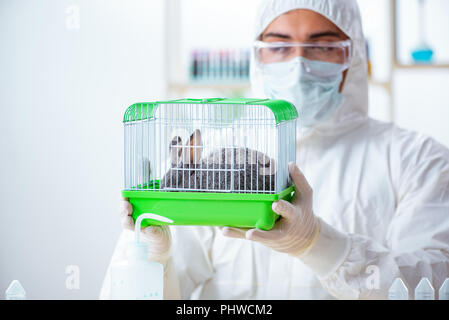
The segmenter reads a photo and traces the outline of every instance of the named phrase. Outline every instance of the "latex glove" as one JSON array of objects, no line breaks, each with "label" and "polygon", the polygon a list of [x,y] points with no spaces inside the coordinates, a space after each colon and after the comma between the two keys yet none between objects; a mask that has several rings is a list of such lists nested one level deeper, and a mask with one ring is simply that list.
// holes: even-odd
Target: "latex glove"
[{"label": "latex glove", "polygon": [[[140,240],[148,244],[149,252],[148,260],[158,262],[165,264],[168,260],[170,256],[171,242],[171,236],[169,227],[164,225],[165,226],[149,226],[141,229]],[[121,214],[122,218],[121,222],[123,229],[134,231],[135,227],[134,221],[132,217],[132,213],[133,209],[127,198],[122,198],[120,214]]]},{"label": "latex glove", "polygon": [[272,203],[272,210],[281,216],[272,229],[268,231],[257,229],[244,229],[225,227],[221,230],[225,236],[237,238],[244,238],[259,242],[275,250],[295,256],[298,256],[312,246],[316,239],[319,233],[319,219],[314,215],[312,206],[313,200],[313,193],[311,188],[306,179],[295,163],[289,163],[289,172],[296,189],[296,193],[292,203],[282,200]]}]

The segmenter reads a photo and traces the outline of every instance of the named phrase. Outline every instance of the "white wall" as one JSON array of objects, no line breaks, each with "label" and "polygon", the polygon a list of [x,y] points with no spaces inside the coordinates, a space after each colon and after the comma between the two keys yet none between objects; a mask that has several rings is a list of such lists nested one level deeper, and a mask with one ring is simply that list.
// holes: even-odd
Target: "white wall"
[{"label": "white wall", "polygon": [[358,0],[360,10],[362,18],[363,31],[370,45],[370,53],[372,65],[372,76],[375,81],[385,81],[389,80],[391,64],[391,40],[392,36],[390,30],[390,0],[378,0],[374,1],[370,0]]},{"label": "white wall", "polygon": [[[13,279],[21,281],[30,299],[96,299],[116,240],[120,231],[118,212],[123,168],[123,132],[121,120],[126,107],[134,102],[163,98],[165,94],[163,35],[163,1],[127,0],[41,0],[37,1],[3,0],[0,4],[0,102],[2,121],[0,128],[0,146],[1,154],[0,177],[0,297]],[[78,265],[80,273],[80,289],[67,290],[65,269],[69,265]]]},{"label": "white wall", "polygon": [[392,121],[392,102],[388,93],[383,86],[377,84],[384,83],[390,80],[391,58],[391,42],[392,38],[390,22],[390,0],[379,0],[375,1],[369,0],[358,0],[359,5],[362,18],[362,22],[364,34],[370,46],[370,58],[372,69],[372,80],[369,90],[369,115],[374,118],[383,121]]},{"label": "white wall", "polygon": [[394,100],[396,124],[401,127],[406,128],[426,134],[434,138],[449,148],[449,69],[431,69],[415,70],[400,70],[396,72],[394,80],[395,102]]}]

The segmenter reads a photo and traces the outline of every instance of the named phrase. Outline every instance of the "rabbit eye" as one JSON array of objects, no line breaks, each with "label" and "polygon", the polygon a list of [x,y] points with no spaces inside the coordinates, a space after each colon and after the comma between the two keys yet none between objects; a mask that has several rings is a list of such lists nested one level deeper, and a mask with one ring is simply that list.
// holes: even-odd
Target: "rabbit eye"
[{"label": "rabbit eye", "polygon": [[178,136],[177,136],[173,138],[171,142],[170,147],[171,149],[174,145],[175,146],[182,144],[182,139]]}]

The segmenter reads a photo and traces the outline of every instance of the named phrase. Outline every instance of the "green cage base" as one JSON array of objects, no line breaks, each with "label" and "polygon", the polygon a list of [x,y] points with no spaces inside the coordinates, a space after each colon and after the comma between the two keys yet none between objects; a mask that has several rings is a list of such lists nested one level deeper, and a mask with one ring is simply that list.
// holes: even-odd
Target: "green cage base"
[{"label": "green cage base", "polygon": [[[279,216],[272,209],[272,203],[282,199],[290,202],[294,195],[294,185],[277,194],[220,193],[188,192],[154,191],[140,191],[126,190],[122,191],[122,196],[128,198],[133,207],[133,212],[132,216],[135,221],[142,213],[152,213],[166,217],[174,221],[173,225],[219,226],[225,226],[241,228],[256,228],[264,230],[271,230]],[[146,227],[152,225],[169,225],[166,223],[151,219],[144,219],[142,222],[142,227]]]}]

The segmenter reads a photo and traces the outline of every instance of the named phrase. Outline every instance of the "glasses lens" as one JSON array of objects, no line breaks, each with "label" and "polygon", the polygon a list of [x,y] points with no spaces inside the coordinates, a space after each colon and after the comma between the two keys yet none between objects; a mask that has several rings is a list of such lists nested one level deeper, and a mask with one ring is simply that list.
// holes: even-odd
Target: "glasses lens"
[{"label": "glasses lens", "polygon": [[341,43],[333,43],[325,44],[321,43],[313,44],[275,43],[262,43],[256,44],[256,56],[259,62],[265,64],[283,62],[289,61],[299,56],[309,60],[327,62],[341,64],[348,64],[350,59],[350,43],[346,42]]}]

